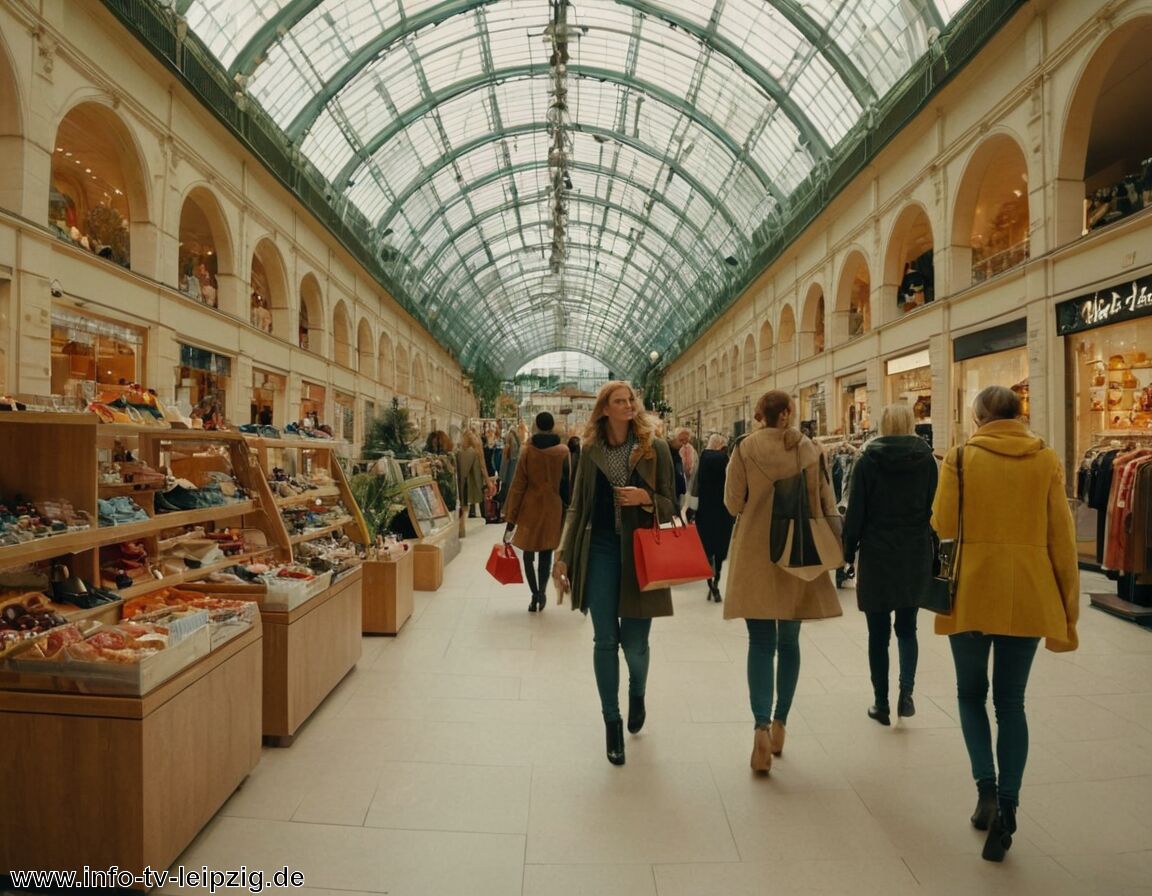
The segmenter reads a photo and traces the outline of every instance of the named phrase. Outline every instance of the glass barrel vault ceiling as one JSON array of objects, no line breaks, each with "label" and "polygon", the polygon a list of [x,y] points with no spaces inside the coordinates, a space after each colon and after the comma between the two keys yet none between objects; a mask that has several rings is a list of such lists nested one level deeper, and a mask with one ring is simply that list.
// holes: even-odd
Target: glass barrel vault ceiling
[{"label": "glass barrel vault ceiling", "polygon": [[549,165],[553,46],[545,32],[562,0],[175,0],[176,10],[248,95],[258,102],[334,188],[376,225],[372,239],[409,302],[447,339],[465,369],[483,364],[507,376],[536,355],[561,348],[587,352],[617,372],[640,372],[652,350],[663,351],[702,321],[712,319],[736,276],[746,274],[760,233],[782,212],[793,192],[944,31],[965,0],[582,0],[563,9],[568,24],[567,103],[564,137],[569,178],[564,265],[550,265],[555,214]]}]

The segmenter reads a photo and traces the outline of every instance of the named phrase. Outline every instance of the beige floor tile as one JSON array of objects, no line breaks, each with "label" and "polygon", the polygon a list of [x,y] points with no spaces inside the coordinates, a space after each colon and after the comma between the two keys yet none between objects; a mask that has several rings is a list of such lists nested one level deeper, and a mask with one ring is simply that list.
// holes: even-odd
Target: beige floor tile
[{"label": "beige floor tile", "polygon": [[654,764],[639,762],[616,768],[603,760],[584,766],[534,766],[529,824],[527,862],[531,864],[587,863],[592,864],[717,861],[736,861],[737,851],[710,768],[704,764]]},{"label": "beige floor tile", "polygon": [[655,866],[658,896],[762,896],[767,893],[791,894],[797,896],[841,896],[848,893],[857,896],[911,896],[922,892],[908,869],[898,857],[876,859],[840,860],[817,859],[813,860],[761,862],[751,861],[721,864],[663,864]]},{"label": "beige floor tile", "polygon": [[269,873],[286,865],[304,874],[306,885],[322,889],[408,894],[464,893],[503,896],[521,890],[524,842],[523,836],[399,830],[221,818],[208,827],[176,863],[192,867],[265,869]]},{"label": "beige floor tile", "polygon": [[983,843],[975,840],[971,852],[952,854],[924,853],[906,855],[904,861],[920,885],[920,892],[937,896],[970,896],[974,894],[1010,894],[1018,896],[1081,896],[1085,893],[1085,881],[1076,878],[1052,858],[1040,855],[1025,855],[1018,853],[1015,844],[1002,864],[983,862],[978,855]]},{"label": "beige floor tile", "polygon": [[545,865],[529,864],[525,866],[523,896],[620,896],[658,896],[652,866],[645,864],[579,865]]},{"label": "beige floor tile", "polygon": [[385,763],[382,769],[364,821],[365,826],[404,830],[422,830],[491,833],[526,834],[531,770],[527,765],[508,767],[435,763]]}]

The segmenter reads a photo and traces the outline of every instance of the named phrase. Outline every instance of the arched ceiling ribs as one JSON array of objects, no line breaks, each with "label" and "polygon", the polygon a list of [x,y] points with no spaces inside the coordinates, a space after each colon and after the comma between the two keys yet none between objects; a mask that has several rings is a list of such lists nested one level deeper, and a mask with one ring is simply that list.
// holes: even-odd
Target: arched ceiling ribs
[{"label": "arched ceiling ribs", "polygon": [[[726,223],[738,237],[746,241],[747,237],[724,203],[673,159],[638,139],[598,126],[575,124],[571,130],[595,137],[599,136],[626,146],[665,165],[695,192],[708,200],[710,206],[719,212]],[[382,233],[392,222],[393,218],[411,197],[439,171],[486,144],[499,140],[536,132],[546,132],[548,125],[544,122],[536,122],[508,128],[498,133],[489,133],[459,146],[424,169],[419,175],[378,220],[377,230]]]},{"label": "arched ceiling ribs", "polygon": [[[438,218],[447,216],[448,212],[458,204],[469,199],[468,193],[481,188],[506,176],[547,167],[547,160],[521,163],[510,168],[499,169],[470,184],[468,190],[461,192],[439,210],[440,215],[430,216],[415,237],[418,243]],[[648,225],[648,220],[635,211],[600,197],[573,192],[567,199],[567,204],[593,204],[599,207],[617,211],[638,222],[638,229],[650,229],[664,239],[669,245],[681,250],[685,248],[680,242],[673,240],[663,229]],[[570,170],[611,177],[614,181],[627,183],[648,196],[649,190],[634,181],[597,166],[573,164]],[[689,219],[678,213],[679,209],[669,206],[675,210],[677,219],[703,246],[718,252],[718,246],[709,241],[703,232]],[[523,207],[537,201],[545,202],[549,194],[545,192],[538,195],[509,200],[490,210],[498,212],[506,211],[518,206]],[[462,226],[444,242],[451,242],[470,228]],[[443,242],[429,253],[433,259],[438,258]],[[421,270],[421,283],[428,268]],[[688,255],[688,251],[681,251],[680,255]]]},{"label": "arched ceiling ribs", "polygon": [[[438,106],[471,92],[486,88],[491,82],[541,78],[548,73],[547,65],[530,63],[468,78],[424,98],[418,105],[408,110],[365,143],[333,180],[336,191],[346,191],[349,181],[362,166],[368,163],[376,152],[414,123],[435,110]],[[715,138],[732,156],[734,160],[747,166],[764,188],[781,204],[786,200],[775,183],[734,137],[710,118],[704,116],[697,107],[657,84],[609,69],[569,65],[569,77],[590,79],[620,84],[634,89],[659,102],[678,111]],[[614,139],[624,143],[623,136],[615,132],[607,132]],[[573,130],[579,130],[578,124],[573,124]]]},{"label": "arched ceiling ribs", "polygon": [[[718,35],[713,26],[705,28],[649,0],[614,0],[619,4],[673,24],[703,43],[707,44],[732,61],[745,75],[773,98],[809,141],[815,158],[826,155],[830,148],[802,108],[792,100],[789,91],[744,51],[728,40]],[[796,0],[772,0],[771,4],[793,25],[828,62],[841,78],[863,108],[877,99],[873,87],[849,56],[827,34],[823,26],[812,19]]]},{"label": "arched ceiling ribs", "polygon": [[[622,255],[605,250],[600,243],[583,243],[568,241],[568,249],[587,249],[592,254],[618,259],[624,268],[631,268],[641,274],[645,285],[657,270],[641,266],[632,256],[632,252]],[[551,243],[550,236],[535,244],[528,244],[528,248],[518,247],[498,255],[494,255],[477,269],[467,271],[473,281],[478,280],[486,270],[499,268],[502,261],[526,255],[535,256],[538,249],[545,250]],[[427,293],[431,301],[436,301],[441,289],[451,281],[452,276],[484,247],[480,247],[459,259],[445,271],[437,282]],[[662,259],[658,259],[645,249],[645,256],[653,258],[660,271],[666,271],[667,280],[675,279],[677,285],[687,292],[690,284],[680,273],[680,267],[672,267]],[[675,304],[665,309],[668,317],[679,317],[686,325],[692,322],[681,304]],[[540,258],[540,268],[524,272],[520,277],[535,276],[549,276],[546,256]],[[616,283],[617,291],[626,289],[634,296],[641,295],[641,288],[628,283]],[[525,226],[523,233],[550,227],[550,222],[543,220]],[[501,286],[505,289],[517,280],[503,280]],[[631,307],[630,301],[623,307]]]}]

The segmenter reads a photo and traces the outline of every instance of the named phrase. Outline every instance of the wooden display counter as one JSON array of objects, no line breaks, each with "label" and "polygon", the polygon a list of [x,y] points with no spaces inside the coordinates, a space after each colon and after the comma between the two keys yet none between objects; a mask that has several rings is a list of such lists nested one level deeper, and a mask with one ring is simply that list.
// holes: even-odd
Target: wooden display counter
[{"label": "wooden display counter", "polygon": [[414,553],[410,550],[399,555],[396,560],[378,560],[366,561],[363,565],[362,633],[396,635],[412,614],[414,607],[413,585]]},{"label": "wooden display counter", "polygon": [[297,731],[315,709],[356,664],[361,656],[362,593],[363,571],[362,565],[346,575],[329,588],[292,610],[262,610],[264,641],[263,733],[267,742],[275,746],[290,746]]},{"label": "wooden display counter", "polygon": [[0,691],[0,737],[8,766],[0,781],[0,874],[27,869],[79,870],[116,866],[139,875],[146,866],[164,870],[171,865],[258,763],[261,752],[262,631],[260,623],[142,697],[117,697],[38,692]]}]

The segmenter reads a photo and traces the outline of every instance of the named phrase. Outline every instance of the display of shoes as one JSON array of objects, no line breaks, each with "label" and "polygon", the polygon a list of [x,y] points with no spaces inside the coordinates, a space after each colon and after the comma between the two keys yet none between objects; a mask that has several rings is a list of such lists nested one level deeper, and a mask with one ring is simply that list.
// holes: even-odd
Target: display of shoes
[{"label": "display of shoes", "polygon": [[146,511],[142,508],[129,496],[117,496],[106,499],[97,499],[99,526],[104,527],[149,520],[150,518]]}]

